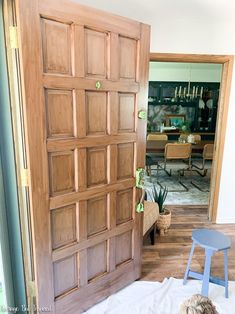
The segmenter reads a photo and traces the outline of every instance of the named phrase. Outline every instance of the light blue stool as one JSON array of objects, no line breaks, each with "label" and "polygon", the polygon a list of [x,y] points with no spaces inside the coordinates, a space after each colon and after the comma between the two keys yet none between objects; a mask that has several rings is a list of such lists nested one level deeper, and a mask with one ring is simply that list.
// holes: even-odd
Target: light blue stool
[{"label": "light blue stool", "polygon": [[[197,279],[202,280],[202,286],[201,295],[208,297],[209,283],[210,282],[220,285],[225,286],[225,297],[228,298],[228,250],[231,246],[231,241],[229,237],[220,232],[212,230],[204,229],[197,229],[192,232],[192,238],[193,242],[188,262],[184,277],[183,284],[185,285],[188,277]],[[224,251],[224,280],[216,277],[210,276],[211,260],[213,254],[218,251]],[[194,251],[196,245],[197,245],[205,249],[205,253],[206,257],[205,256],[204,274],[196,272],[190,270],[190,266],[192,259]]]}]

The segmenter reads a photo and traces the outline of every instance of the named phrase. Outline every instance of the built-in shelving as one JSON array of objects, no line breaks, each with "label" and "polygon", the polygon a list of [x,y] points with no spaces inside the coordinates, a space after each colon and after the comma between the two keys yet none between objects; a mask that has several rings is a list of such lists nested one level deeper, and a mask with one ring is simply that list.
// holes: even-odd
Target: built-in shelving
[{"label": "built-in shelving", "polygon": [[[172,82],[166,81],[149,81],[149,106],[167,106],[168,113],[171,106],[178,106],[192,108],[194,113],[193,114],[193,118],[191,122],[192,126],[192,131],[197,132],[214,132],[216,123],[217,111],[220,83],[202,82],[180,82],[176,81]],[[175,113],[175,108],[176,107],[172,108]]]}]

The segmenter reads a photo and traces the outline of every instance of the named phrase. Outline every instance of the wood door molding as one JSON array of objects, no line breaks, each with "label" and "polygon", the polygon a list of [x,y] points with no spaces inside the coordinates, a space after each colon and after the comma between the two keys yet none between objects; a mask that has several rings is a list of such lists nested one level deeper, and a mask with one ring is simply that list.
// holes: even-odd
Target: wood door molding
[{"label": "wood door molding", "polygon": [[201,63],[215,63],[223,65],[222,72],[222,76],[220,88],[220,92],[218,110],[216,127],[215,146],[215,153],[212,168],[211,180],[211,184],[209,202],[209,211],[208,209],[209,219],[214,223],[216,223],[218,204],[220,185],[221,176],[223,161],[224,146],[227,126],[227,121],[229,106],[229,101],[231,85],[233,66],[234,60],[234,56],[230,55],[217,55],[195,54],[154,53],[153,53],[150,53],[150,61],[165,62],[178,62]]},{"label": "wood door molding", "polygon": [[215,158],[213,162],[211,182],[210,200],[209,207],[209,217],[211,221],[215,223],[217,218],[218,202],[219,198],[220,184],[223,162],[224,147],[226,135],[227,125],[227,121],[229,106],[229,101],[231,86],[233,68],[234,58],[232,55],[228,60],[223,63],[223,69],[222,74],[221,87],[219,99],[219,103],[218,107],[219,111],[217,114],[216,130],[215,135]]},{"label": "wood door molding", "polygon": [[196,63],[212,63],[223,64],[227,62],[231,62],[234,58],[233,55],[218,55],[198,54],[190,54],[170,53],[150,53],[150,61],[165,62],[175,62]]}]

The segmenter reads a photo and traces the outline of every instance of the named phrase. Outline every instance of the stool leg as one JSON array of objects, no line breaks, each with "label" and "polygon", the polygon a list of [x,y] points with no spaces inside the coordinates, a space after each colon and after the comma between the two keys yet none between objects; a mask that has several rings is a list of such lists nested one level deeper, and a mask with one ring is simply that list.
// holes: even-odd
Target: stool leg
[{"label": "stool leg", "polygon": [[211,260],[213,253],[213,251],[209,249],[205,249],[205,253],[206,255],[205,260],[204,271],[203,278],[202,289],[201,294],[206,297],[208,297],[209,284],[210,272],[211,264]]},{"label": "stool leg", "polygon": [[228,298],[228,250],[224,250],[224,271],[225,287],[225,297]]},{"label": "stool leg", "polygon": [[188,277],[189,269],[190,271],[190,266],[194,252],[195,247],[195,243],[193,242],[189,257],[189,258],[186,269],[183,282],[183,285],[185,285]]}]

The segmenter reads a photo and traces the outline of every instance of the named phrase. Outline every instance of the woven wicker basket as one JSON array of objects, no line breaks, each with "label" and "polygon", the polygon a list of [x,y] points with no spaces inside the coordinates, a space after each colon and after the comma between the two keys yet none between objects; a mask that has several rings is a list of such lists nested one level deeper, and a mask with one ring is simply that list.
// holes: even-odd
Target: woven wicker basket
[{"label": "woven wicker basket", "polygon": [[170,226],[171,222],[171,211],[167,209],[165,209],[164,213],[160,214],[158,217],[156,224],[157,228],[160,232],[160,235],[164,235],[167,231],[167,230]]}]

